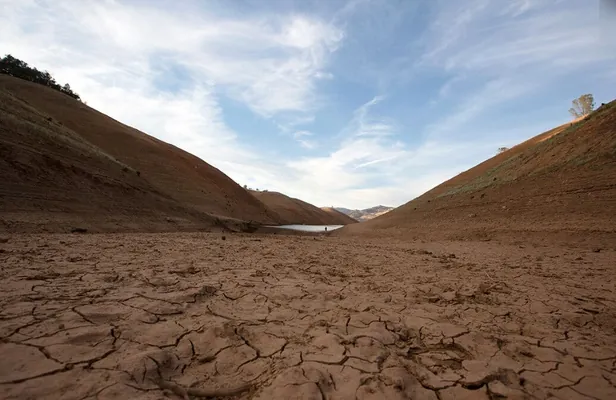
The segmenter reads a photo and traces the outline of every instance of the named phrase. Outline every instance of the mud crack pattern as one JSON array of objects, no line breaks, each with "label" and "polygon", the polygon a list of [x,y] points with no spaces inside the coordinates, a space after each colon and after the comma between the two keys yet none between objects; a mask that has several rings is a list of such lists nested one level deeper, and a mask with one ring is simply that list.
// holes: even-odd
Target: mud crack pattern
[{"label": "mud crack pattern", "polygon": [[14,235],[0,245],[3,289],[0,295],[0,397],[8,399],[142,399],[223,397],[241,399],[612,399],[616,398],[616,325],[614,275],[616,251],[462,242],[414,243],[322,237],[227,235],[225,242],[217,234],[125,234],[121,235]]}]

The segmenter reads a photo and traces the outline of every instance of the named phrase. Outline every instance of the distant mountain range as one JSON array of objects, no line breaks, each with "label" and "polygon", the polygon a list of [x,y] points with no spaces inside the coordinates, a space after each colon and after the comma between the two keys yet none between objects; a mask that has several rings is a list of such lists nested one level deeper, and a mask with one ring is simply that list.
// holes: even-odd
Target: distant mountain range
[{"label": "distant mountain range", "polygon": [[340,207],[336,207],[335,209],[345,214],[358,221],[366,221],[374,218],[386,213],[395,208],[393,207],[381,205],[361,210],[354,210],[346,208]]}]

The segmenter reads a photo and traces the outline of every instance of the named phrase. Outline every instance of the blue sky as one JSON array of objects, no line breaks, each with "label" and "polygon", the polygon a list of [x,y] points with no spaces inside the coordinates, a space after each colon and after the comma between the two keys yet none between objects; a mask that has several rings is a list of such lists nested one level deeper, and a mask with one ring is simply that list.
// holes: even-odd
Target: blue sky
[{"label": "blue sky", "polygon": [[614,99],[616,83],[616,20],[600,13],[599,0],[344,0],[132,1],[95,0],[17,1],[0,0],[0,53],[9,53],[53,74],[61,83],[67,82],[91,106],[119,120],[195,154],[220,169],[242,185],[280,191],[318,205],[363,208],[381,204],[398,206],[496,153],[497,147],[513,145],[568,120],[571,100],[584,93],[593,93],[598,104]]}]

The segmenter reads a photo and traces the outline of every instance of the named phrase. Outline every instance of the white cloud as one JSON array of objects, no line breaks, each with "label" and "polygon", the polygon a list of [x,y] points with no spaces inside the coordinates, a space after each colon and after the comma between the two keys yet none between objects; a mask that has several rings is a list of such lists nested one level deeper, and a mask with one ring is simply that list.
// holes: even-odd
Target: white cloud
[{"label": "white cloud", "polygon": [[431,104],[437,109],[442,101],[451,101],[452,97],[457,103],[453,109],[428,126],[426,133],[431,139],[467,140],[471,139],[464,131],[476,131],[488,115],[504,105],[543,91],[563,80],[586,74],[600,75],[612,68],[616,53],[607,51],[605,44],[599,40],[599,16],[596,3],[590,3],[556,0],[515,0],[504,4],[483,0],[474,0],[470,2],[443,1],[435,3],[436,17],[422,40],[425,52],[418,67],[441,70],[448,78]]},{"label": "white cloud", "polygon": [[293,137],[303,148],[308,149],[313,149],[317,147],[317,145],[316,141],[310,140],[307,138],[313,136],[313,133],[308,131],[297,131],[293,133]]},{"label": "white cloud", "polygon": [[438,138],[443,139],[470,122],[492,107],[521,96],[529,92],[534,89],[533,85],[523,81],[519,82],[510,78],[499,78],[486,83],[467,98],[462,100],[452,113],[443,117],[436,122],[428,126],[426,130],[428,135],[434,140]]},{"label": "white cloud", "polygon": [[[385,98],[377,96],[356,109],[351,119],[343,130],[343,139],[335,150],[326,155],[318,157],[305,157],[299,160],[286,163],[284,168],[289,172],[271,183],[273,190],[284,190],[287,194],[308,200],[320,206],[341,205],[357,208],[365,208],[382,203],[396,206],[406,202],[462,171],[460,165],[470,167],[467,155],[475,155],[485,149],[475,143],[463,144],[447,144],[435,141],[429,141],[410,146],[400,141],[394,125],[380,122],[385,119],[376,116],[372,109]],[[453,161],[454,168],[449,161]]]},{"label": "white cloud", "polygon": [[394,135],[396,129],[392,121],[382,117],[375,118],[370,116],[369,112],[370,108],[382,102],[386,98],[383,96],[376,96],[373,99],[359,107],[354,113],[354,117],[347,126],[346,131],[351,133],[354,137],[377,137],[390,136]]},{"label": "white cloud", "polygon": [[535,4],[537,3],[533,3],[533,0],[510,0],[508,5],[504,8],[501,15],[515,17],[519,16],[532,9]]},{"label": "white cloud", "polygon": [[[324,70],[328,55],[337,49],[343,38],[342,30],[316,19],[300,15],[261,17],[249,17],[233,20],[202,13],[178,14],[173,11],[111,1],[83,1],[12,2],[3,7],[1,46],[8,50],[29,55],[31,60],[57,70],[64,65],[73,65],[73,71],[92,76],[94,71],[107,67],[106,73],[114,74],[121,70],[145,77],[151,76],[152,57],[166,55],[189,69],[194,78],[211,84],[242,101],[255,111],[269,116],[286,111],[304,111],[316,108],[315,81],[327,76]],[[99,65],[93,72],[84,68]],[[32,54],[42,50],[42,55]]]},{"label": "white cloud", "polygon": [[[38,67],[50,70],[61,83],[68,82],[89,104],[119,120],[187,150],[224,171],[240,184],[280,191],[316,204],[363,208],[382,203],[400,205],[492,154],[498,146],[515,144],[516,139],[538,133],[533,127],[492,135],[480,122],[492,109],[533,93],[551,81],[586,71],[603,62],[607,67],[592,72],[616,81],[611,62],[614,52],[606,52],[586,2],[550,0],[512,0],[505,3],[483,0],[429,2],[435,9],[435,17],[421,39],[422,54],[387,54],[384,49],[361,53],[380,56],[366,61],[372,69],[369,78],[375,82],[400,79],[401,85],[388,85],[388,97],[378,95],[355,109],[345,128],[324,139],[328,121],[314,119],[324,102],[319,87],[340,80],[328,68],[333,56],[347,41],[343,27],[355,22],[363,27],[366,19],[348,20],[359,8],[369,13],[368,31],[356,32],[363,38],[378,34],[382,44],[391,40],[413,41],[397,35],[403,20],[396,6],[361,0],[348,1],[339,11],[320,17],[304,14],[279,14],[274,11],[242,15],[214,10],[211,2],[206,8],[199,2],[158,2],[169,9],[156,8],[154,3],[105,0],[12,1],[0,0],[0,51],[12,54]],[[284,135],[315,156],[290,159],[287,154],[258,155],[227,125],[221,99],[237,101],[277,126]],[[398,106],[398,115],[383,106],[399,92],[414,90],[417,82],[426,70],[448,81],[434,92],[438,97],[425,125],[412,125]],[[352,72],[361,57],[347,59],[336,71]],[[161,78],[168,84],[178,84],[173,90],[161,90]],[[353,101],[344,92],[336,101]],[[445,102],[457,102],[456,106],[439,109]],[[373,11],[377,5],[388,8],[385,13]],[[417,50],[418,43],[403,48]],[[354,82],[363,89],[364,82]]]},{"label": "white cloud", "polygon": [[[60,82],[70,82],[72,87],[91,106],[121,121],[178,146],[200,157],[241,182],[266,181],[275,176],[276,163],[263,161],[239,141],[236,134],[226,125],[219,101],[220,96],[230,96],[263,116],[304,123],[314,118],[310,113],[319,107],[314,83],[329,76],[325,69],[329,55],[342,43],[343,32],[338,28],[314,17],[299,14],[225,18],[203,11],[192,13],[178,5],[179,10],[153,8],[146,3],[138,4],[115,1],[66,0],[49,1],[2,2],[3,11],[0,17],[0,49],[26,61],[39,68],[50,70]],[[184,70],[189,84],[178,91],[161,91],[159,84],[161,60],[170,61]],[[315,147],[317,142],[301,138],[300,144],[307,148]],[[174,78],[163,74],[164,79]]]},{"label": "white cloud", "polygon": [[423,39],[426,44],[427,51],[422,55],[422,62],[429,63],[435,61],[444,54],[446,54],[460,42],[466,35],[467,31],[476,19],[489,5],[489,0],[470,0],[466,2],[455,4],[454,2],[448,1],[440,3],[435,1],[438,14],[428,29]]},{"label": "white cloud", "polygon": [[599,41],[598,9],[595,4],[569,2],[565,8],[560,0],[518,0],[509,2],[508,6],[503,8],[501,3],[484,0],[475,0],[469,4],[463,3],[443,2],[447,5],[438,9],[438,15],[429,33],[424,39],[426,51],[424,63],[441,66],[449,70],[471,70],[501,76],[509,71],[523,69],[529,71],[531,67],[534,74],[543,73],[548,70],[561,74],[584,65],[589,65],[613,57],[605,52]]}]

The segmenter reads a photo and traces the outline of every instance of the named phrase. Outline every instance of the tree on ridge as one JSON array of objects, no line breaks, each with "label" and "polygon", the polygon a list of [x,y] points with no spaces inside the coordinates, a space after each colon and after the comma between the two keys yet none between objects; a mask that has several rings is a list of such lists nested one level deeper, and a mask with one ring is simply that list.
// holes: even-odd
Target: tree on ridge
[{"label": "tree on ridge", "polygon": [[572,108],[569,109],[570,114],[575,118],[583,117],[591,113],[595,109],[594,96],[591,94],[585,94],[572,101]]},{"label": "tree on ridge", "polygon": [[0,73],[8,75],[49,87],[53,89],[61,92],[77,100],[81,101],[80,96],[76,93],[72,91],[68,83],[63,86],[57,83],[48,71],[42,71],[30,66],[25,62],[14,57],[9,54],[2,58],[0,58]]}]

